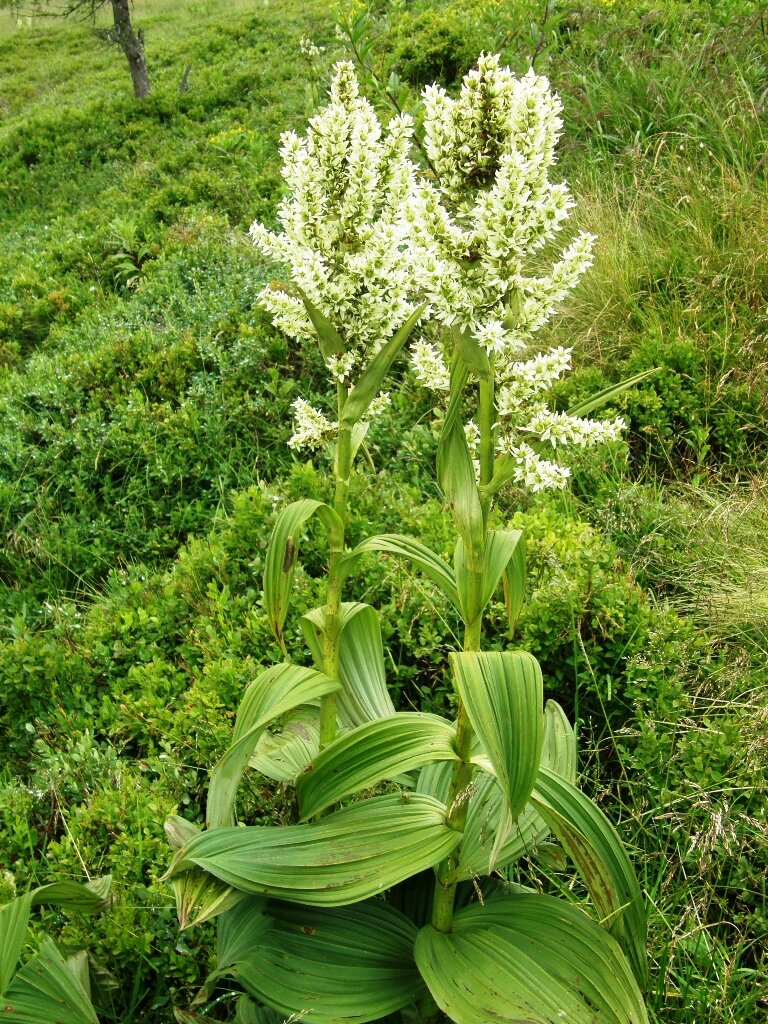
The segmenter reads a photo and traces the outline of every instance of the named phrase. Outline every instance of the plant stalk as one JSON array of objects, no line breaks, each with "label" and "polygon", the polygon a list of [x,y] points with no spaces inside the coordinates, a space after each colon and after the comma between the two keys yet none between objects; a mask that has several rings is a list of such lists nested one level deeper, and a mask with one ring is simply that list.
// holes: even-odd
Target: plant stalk
[{"label": "plant stalk", "polygon": [[[325,628],[323,646],[323,672],[334,679],[339,679],[339,654],[341,626],[340,616],[342,580],[339,570],[339,564],[344,552],[348,497],[352,463],[352,443],[351,428],[340,426],[337,438],[334,465],[335,488],[334,508],[341,522],[341,528],[337,531],[332,531],[329,538],[329,563],[325,612]],[[337,715],[337,693],[332,693],[321,698],[320,715],[320,749],[328,745],[335,739]],[[337,399],[339,420],[349,390],[340,382],[337,386]]]},{"label": "plant stalk", "polygon": [[[468,813],[474,767],[471,763],[473,732],[464,704],[459,699],[455,748],[459,758],[453,769],[447,804],[447,824],[461,833],[465,830]],[[463,651],[481,651],[482,628],[484,557],[491,507],[491,497],[479,490],[483,519],[482,546],[467,551],[467,606],[465,614]],[[490,378],[480,380],[478,416],[480,433],[480,487],[492,479],[495,454],[496,417],[493,366],[492,361]],[[454,877],[461,850],[461,844],[437,867],[431,924],[438,931],[451,932],[457,883]]]}]

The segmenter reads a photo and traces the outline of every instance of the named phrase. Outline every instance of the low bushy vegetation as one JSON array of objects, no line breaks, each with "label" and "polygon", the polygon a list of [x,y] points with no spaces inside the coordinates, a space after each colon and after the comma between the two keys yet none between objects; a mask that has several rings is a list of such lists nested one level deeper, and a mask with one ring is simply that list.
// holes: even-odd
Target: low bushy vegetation
[{"label": "low bushy vegetation", "polygon": [[[768,756],[765,489],[768,460],[767,269],[766,25],[757,3],[462,4],[429,0],[340,10],[344,41],[324,4],[147,2],[137,6],[144,24],[154,95],[137,105],[119,56],[99,46],[85,23],[0,19],[0,527],[0,862],[20,891],[53,879],[114,878],[112,907],[94,920],[47,910],[38,924],[74,949],[87,945],[101,969],[100,1011],[105,1021],[165,1023],[192,1001],[213,956],[213,929],[180,936],[169,890],[159,879],[169,863],[162,822],[174,812],[202,822],[209,772],[227,745],[240,696],[259,668],[280,658],[260,597],[266,547],[277,510],[291,499],[330,496],[329,476],[289,452],[290,402],[317,390],[321,362],[284,339],[255,302],[271,275],[246,240],[251,220],[273,221],[280,196],[279,133],[301,125],[334,59],[355,54],[370,70],[363,80],[376,104],[415,107],[419,87],[436,79],[454,87],[481,50],[495,51],[520,72],[533,63],[563,96],[566,130],[560,163],[579,202],[575,220],[599,237],[595,265],[552,330],[552,344],[574,344],[578,368],[556,393],[563,410],[633,373],[656,371],[613,403],[630,426],[626,438],[575,467],[572,494],[541,498],[510,492],[497,512],[499,525],[526,529],[530,580],[514,643],[541,661],[547,692],[577,721],[583,786],[618,826],[647,892],[651,931],[650,1011],[657,1024],[746,1024],[766,1014],[766,760]],[[358,537],[386,531],[412,532],[450,559],[452,540],[431,470],[437,445],[426,401],[403,368],[393,403],[369,443],[375,483],[352,480]],[[358,592],[381,612],[397,706],[444,713],[454,699],[445,661],[461,625],[447,602],[400,563],[369,555]],[[318,604],[326,547],[313,535],[305,542],[286,634],[298,640],[300,614]],[[286,792],[250,772],[241,811],[251,823],[293,820]],[[502,603],[492,607],[484,643],[502,648]],[[539,883],[553,892],[564,883],[556,868]],[[413,425],[404,434],[396,413],[407,410]],[[323,48],[308,59],[302,36]]]}]

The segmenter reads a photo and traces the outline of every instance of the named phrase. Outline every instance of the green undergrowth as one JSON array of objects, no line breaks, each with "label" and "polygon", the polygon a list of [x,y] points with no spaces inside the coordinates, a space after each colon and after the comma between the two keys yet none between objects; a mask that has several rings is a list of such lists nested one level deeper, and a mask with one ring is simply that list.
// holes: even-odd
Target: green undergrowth
[{"label": "green undergrowth", "polygon": [[[278,133],[301,126],[333,60],[349,54],[323,5],[146,1],[133,11],[146,36],[154,96],[136,105],[121,55],[96,45],[87,23],[0,21],[0,763],[0,867],[12,871],[19,889],[53,879],[113,874],[115,901],[110,912],[88,923],[47,912],[41,924],[73,946],[87,944],[103,968],[102,1019],[165,1024],[193,998],[211,955],[212,933],[180,937],[162,875],[169,856],[161,822],[174,811],[201,822],[209,772],[230,738],[234,711],[259,666],[278,659],[261,606],[263,559],[275,512],[291,499],[328,496],[328,473],[296,460],[287,448],[292,400],[315,395],[319,361],[288,346],[258,310],[255,297],[274,272],[259,265],[245,236],[252,219],[272,220],[280,195]],[[757,3],[569,4],[484,4],[418,2],[374,5],[372,59],[399,75],[404,105],[433,77],[452,88],[482,48],[550,76],[565,105],[561,166],[575,193],[577,225],[599,235],[595,265],[547,340],[574,346],[576,370],[558,392],[563,409],[634,372],[656,372],[614,402],[630,426],[626,441],[574,466],[573,498],[509,498],[503,522],[526,529],[529,564],[527,603],[510,641],[501,598],[492,608],[485,647],[523,646],[542,660],[547,690],[577,720],[584,785],[612,818],[631,850],[649,899],[653,980],[649,1003],[654,1024],[747,1024],[766,1015],[766,758],[768,754],[765,575],[766,359],[766,28]],[[368,438],[372,478],[353,481],[357,540],[385,529],[412,532],[450,559],[450,530],[432,475],[436,443],[428,402],[403,372],[392,405]],[[457,644],[458,621],[429,585],[393,560],[368,558],[348,593],[381,609],[389,677],[399,707],[445,712],[453,701],[445,656]],[[326,551],[312,533],[301,546],[289,646],[301,649],[299,615],[319,603]],[[284,793],[250,773],[239,810],[245,822],[290,820],[294,812]],[[312,64],[299,51],[304,34],[326,50]],[[553,869],[542,888],[571,885],[570,876]]]}]

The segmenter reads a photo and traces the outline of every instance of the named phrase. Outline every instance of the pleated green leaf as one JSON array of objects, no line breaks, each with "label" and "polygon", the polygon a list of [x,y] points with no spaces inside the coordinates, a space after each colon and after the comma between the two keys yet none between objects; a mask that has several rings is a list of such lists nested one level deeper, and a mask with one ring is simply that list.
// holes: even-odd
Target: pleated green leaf
[{"label": "pleated green leaf", "polygon": [[[373,720],[394,715],[395,711],[387,686],[379,617],[375,610],[366,604],[344,602],[340,611],[341,632],[339,642],[339,678],[343,686],[338,697],[338,718],[343,727],[352,728]],[[316,664],[322,666],[322,653],[325,619],[325,608],[317,608],[302,617],[302,630]]]},{"label": "pleated green leaf", "polygon": [[628,963],[616,941],[605,930],[568,903],[545,895],[523,893],[492,898],[484,906],[476,903],[456,913],[451,934],[439,933],[430,925],[420,930],[415,943],[415,960],[437,1004],[455,1024],[486,1024],[490,1021],[525,1024],[647,1024],[647,1012]]},{"label": "pleated green leaf", "polygon": [[371,403],[380,391],[386,374],[416,325],[424,310],[422,305],[416,310],[396,333],[382,347],[363,372],[349,394],[344,404],[340,420],[341,425],[351,427],[365,415]]},{"label": "pleated green leaf", "polygon": [[309,819],[353,793],[369,788],[386,779],[391,779],[430,762],[457,760],[454,748],[455,727],[448,721],[435,715],[403,712],[391,717],[364,724],[334,741],[317,756],[310,770],[297,779],[297,791],[302,819]]},{"label": "pleated green leaf", "polygon": [[437,464],[438,481],[452,510],[458,531],[464,542],[471,550],[482,550],[483,540],[483,519],[474,466],[464,430],[463,413],[463,391],[467,376],[466,367],[458,360],[451,374],[451,394],[439,444]]},{"label": "pleated green leaf", "polygon": [[496,494],[499,490],[512,480],[519,468],[519,465],[516,458],[508,453],[503,453],[495,459],[493,475],[490,481],[482,487],[483,492],[492,495]]},{"label": "pleated green leaf", "polygon": [[458,693],[466,708],[471,724],[492,766],[508,804],[511,823],[520,814],[528,800],[538,773],[544,734],[543,687],[540,668],[535,659],[525,652],[466,652],[452,654],[450,659]]},{"label": "pleated green leaf", "polygon": [[285,1024],[286,1020],[285,1015],[257,1003],[248,996],[244,995],[238,999],[234,1024]]},{"label": "pleated green leaf", "polygon": [[0,995],[0,1021],[7,1021],[16,1024],[99,1024],[88,994],[77,978],[77,967],[73,968],[65,962],[52,940],[45,938],[41,944],[39,952],[18,971],[11,982]]},{"label": "pleated green leaf", "polygon": [[89,913],[107,909],[109,892],[111,884],[111,876],[107,875],[83,884],[71,881],[62,881],[46,884],[31,891],[31,903],[32,907],[48,904]]},{"label": "pleated green leaf", "polygon": [[196,869],[177,875],[172,881],[180,930],[184,930],[197,926],[222,914],[235,907],[246,895],[203,871]]},{"label": "pleated green leaf", "polygon": [[570,856],[588,889],[603,926],[617,941],[627,956],[640,986],[645,990],[648,980],[646,915],[641,892],[633,867],[617,833],[605,815],[576,787],[552,771],[542,768],[530,800]]},{"label": "pleated green leaf", "polygon": [[26,936],[32,908],[45,904],[54,905],[87,913],[103,910],[108,906],[108,896],[111,880],[110,876],[104,876],[85,884],[68,881],[49,883],[17,897],[0,907],[0,995],[6,990],[14,976]]},{"label": "pleated green leaf", "polygon": [[248,765],[274,781],[292,783],[315,759],[319,751],[319,709],[317,705],[299,707],[285,714],[282,718],[278,728],[271,728],[262,733]]},{"label": "pleated green leaf", "polygon": [[[271,899],[262,912],[257,905],[250,914],[247,902],[226,916],[222,926],[220,967],[217,973],[234,976],[249,995],[287,1016],[294,1015],[308,1024],[356,1024],[381,1018],[420,997],[426,990],[412,957],[416,928],[404,915],[381,900],[370,900],[346,907],[322,909],[285,904]],[[228,939],[237,932],[236,955]],[[245,934],[249,936],[247,951],[243,952]]]},{"label": "pleated green leaf", "polygon": [[392,534],[386,534],[367,538],[341,559],[341,569],[347,573],[351,572],[363,554],[371,552],[379,552],[402,558],[438,586],[454,607],[459,608],[455,576],[452,568],[429,548],[419,541],[406,535]]},{"label": "pleated green leaf", "polygon": [[339,689],[339,682],[313,669],[289,664],[279,664],[265,669],[249,686],[238,711],[232,744],[211,773],[207,810],[207,824],[210,829],[231,824],[236,795],[244,770],[264,729],[275,719],[289,711]]},{"label": "pleated green leaf", "polygon": [[32,893],[27,893],[11,900],[0,908],[0,995],[6,990],[15,972],[22,950],[27,931],[32,904]]},{"label": "pleated green leaf", "polygon": [[[214,918],[233,906],[245,896],[199,869],[193,869],[173,877],[171,884],[175,896],[177,917],[182,931]],[[165,821],[164,830],[172,849],[176,852],[201,833],[201,828],[174,814]]]},{"label": "pleated green leaf", "polygon": [[[507,531],[491,530],[486,535],[484,558],[483,579],[482,608],[486,607],[496,591],[501,580],[506,576],[508,568],[521,542],[522,530]],[[454,557],[456,581],[461,609],[466,613],[467,607],[467,588],[468,576],[466,550],[463,539],[459,537]]]},{"label": "pleated green leaf", "polygon": [[318,823],[281,827],[219,828],[200,834],[175,856],[168,878],[198,866],[236,889],[254,894],[263,894],[306,905],[343,906],[378,894],[409,875],[437,863],[457,846],[461,834],[447,827],[445,806],[430,797],[392,795],[366,800],[331,814]]},{"label": "pleated green leaf", "polygon": [[[503,814],[504,798],[496,779],[481,772],[475,779],[475,791],[470,800],[469,812],[458,865],[458,878],[463,881],[482,876],[509,866],[524,856],[531,856],[540,842],[549,835],[550,828],[529,802],[515,820],[511,820]],[[576,773],[576,751],[574,734],[561,708],[552,700],[545,705],[544,734],[540,765],[574,782]]]},{"label": "pleated green leaf", "polygon": [[521,535],[506,566],[502,578],[509,633],[513,637],[515,628],[525,602],[525,596],[527,572],[525,540],[521,530]]},{"label": "pleated green leaf", "polygon": [[263,584],[263,597],[264,607],[274,634],[281,646],[284,642],[282,630],[287,613],[298,553],[299,542],[304,525],[316,513],[328,532],[343,531],[340,519],[331,507],[317,500],[303,499],[292,503],[281,511],[276,521],[267,552]]},{"label": "pleated green leaf", "polygon": [[[489,761],[481,755],[472,758],[477,763],[487,762],[487,768],[475,774],[466,824],[455,875],[457,881],[481,878],[491,873],[491,869],[501,870],[516,862],[520,857],[533,855],[539,843],[551,833],[549,827],[530,802],[513,822],[503,819],[502,812],[505,800]],[[570,781],[575,781],[576,767],[576,751],[574,734],[561,708],[552,700],[545,705],[544,734],[540,765],[563,776]],[[425,767],[419,774],[416,790],[433,796],[443,802],[447,801],[451,774],[451,764],[435,763]]]},{"label": "pleated green leaf", "polygon": [[577,753],[575,733],[564,711],[556,701],[548,700],[545,707],[545,729],[541,760],[541,767],[575,785],[577,770]]}]

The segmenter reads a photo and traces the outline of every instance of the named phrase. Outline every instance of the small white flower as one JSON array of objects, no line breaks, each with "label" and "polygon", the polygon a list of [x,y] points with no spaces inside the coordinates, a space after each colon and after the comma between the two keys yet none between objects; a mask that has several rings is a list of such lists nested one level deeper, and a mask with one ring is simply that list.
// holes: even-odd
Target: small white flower
[{"label": "small white flower", "polygon": [[369,407],[367,416],[370,420],[381,414],[391,403],[391,395],[387,392],[383,392],[374,398]]},{"label": "small white flower", "polygon": [[411,360],[413,369],[418,381],[434,391],[450,391],[450,375],[442,355],[437,347],[422,339],[414,343],[411,347]]}]

